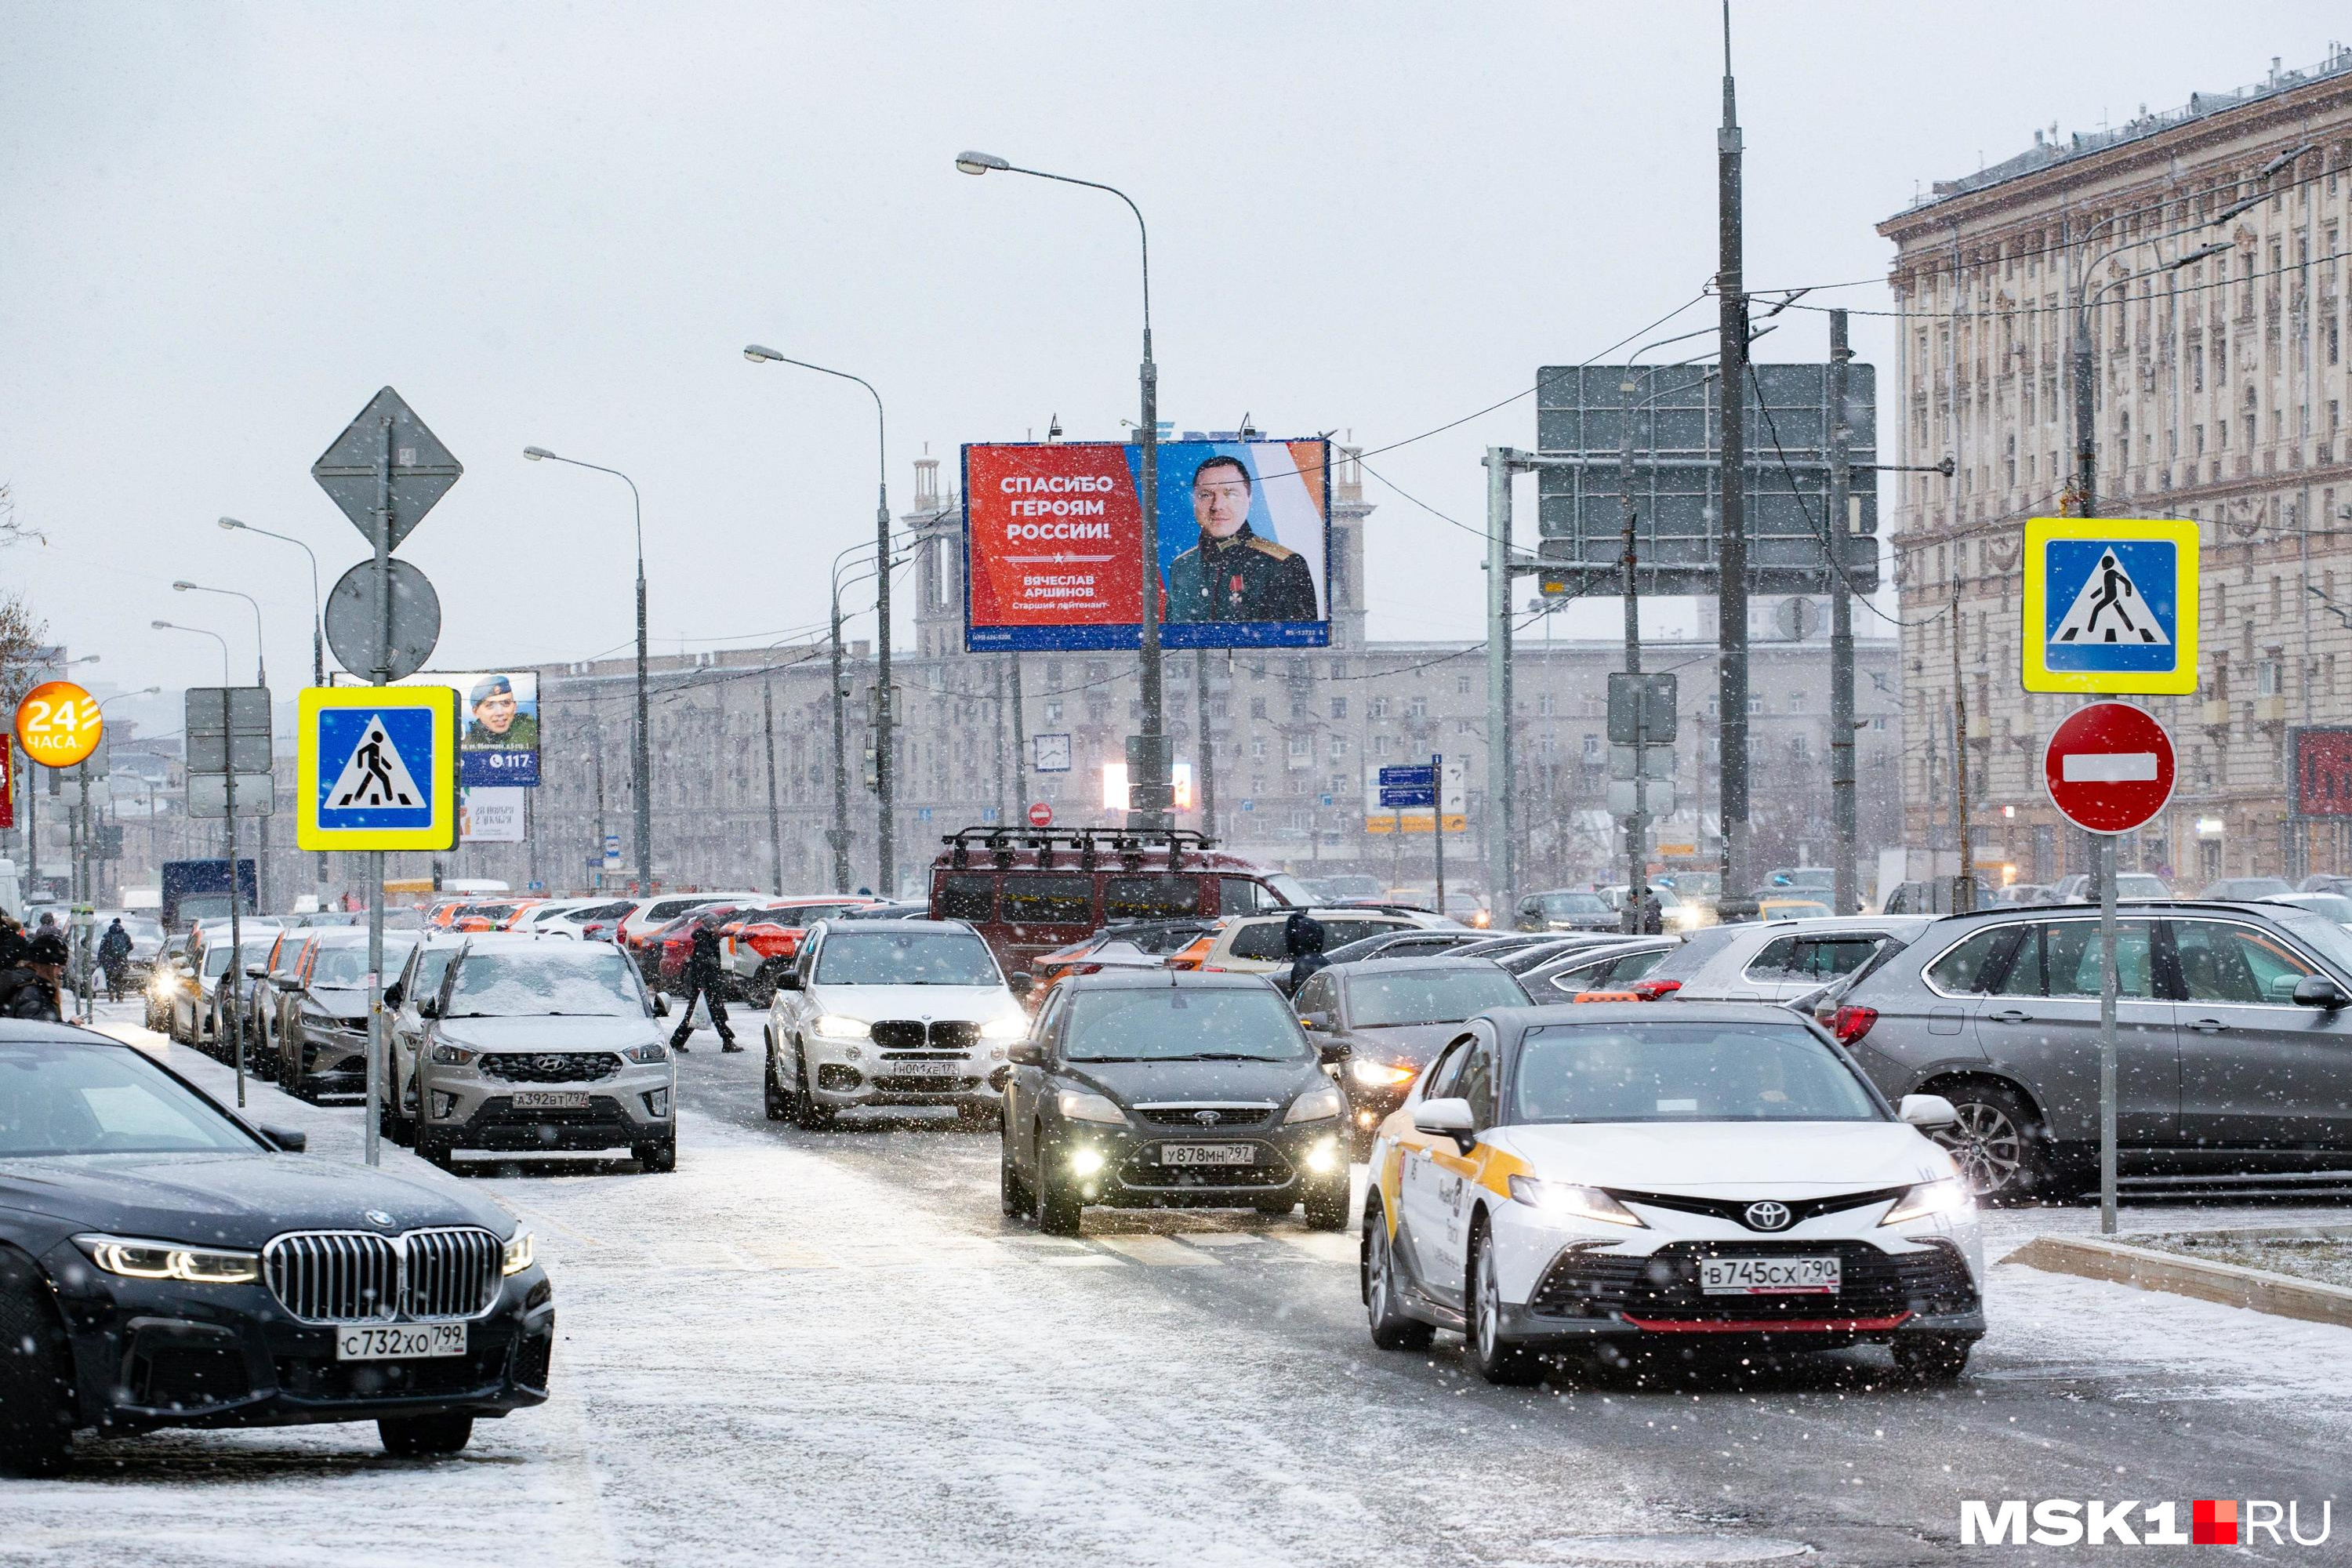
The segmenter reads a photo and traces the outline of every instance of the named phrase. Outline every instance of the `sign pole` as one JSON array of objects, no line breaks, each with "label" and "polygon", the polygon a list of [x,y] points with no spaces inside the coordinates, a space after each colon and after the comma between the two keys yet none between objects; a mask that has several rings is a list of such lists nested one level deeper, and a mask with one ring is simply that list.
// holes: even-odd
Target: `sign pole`
[{"label": "sign pole", "polygon": [[[381,1163],[380,1136],[384,1070],[384,1025],[383,999],[385,853],[379,849],[369,852],[368,1035],[365,1070],[366,1104],[363,1126],[363,1157],[370,1167]],[[392,635],[390,544],[392,528],[391,479],[394,458],[394,422],[389,412],[381,418],[381,445],[377,459],[374,553],[377,626],[376,663],[370,672],[372,686],[391,684]]]},{"label": "sign pole", "polygon": [[2117,934],[2116,907],[2116,837],[2104,834],[2097,839],[2100,910],[2101,985],[2099,1057],[2100,1091],[2100,1205],[2102,1235],[2113,1235],[2116,1229],[2117,1131]]},{"label": "sign pole", "polygon": [[1431,765],[1433,786],[1433,816],[1436,912],[1442,920],[1445,912],[1445,894],[1444,845],[1444,759],[1442,753],[1432,755]]},{"label": "sign pole", "polygon": [[[236,1006],[243,976],[241,948],[241,879],[239,875],[236,828],[236,760],[233,748],[226,752],[225,778],[226,848],[230,900],[231,950],[228,968],[220,983],[229,987],[221,1016],[235,1035],[235,1067],[237,1107],[243,1109],[247,1102],[245,1032]],[[232,701],[229,688],[221,688],[221,729],[225,746],[230,746]]]}]

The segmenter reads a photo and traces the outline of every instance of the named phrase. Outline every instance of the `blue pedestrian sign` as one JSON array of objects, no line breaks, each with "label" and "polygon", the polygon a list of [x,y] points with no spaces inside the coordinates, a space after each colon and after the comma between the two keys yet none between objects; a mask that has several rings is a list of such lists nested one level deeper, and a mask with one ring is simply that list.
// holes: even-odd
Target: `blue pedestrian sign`
[{"label": "blue pedestrian sign", "polygon": [[304,850],[443,849],[456,847],[457,827],[457,695],[454,689],[435,687],[307,688],[298,695],[297,838]]},{"label": "blue pedestrian sign", "polygon": [[2032,519],[2026,524],[2021,646],[2022,686],[2028,691],[2185,696],[2196,690],[2199,609],[2198,523],[2189,520]]}]

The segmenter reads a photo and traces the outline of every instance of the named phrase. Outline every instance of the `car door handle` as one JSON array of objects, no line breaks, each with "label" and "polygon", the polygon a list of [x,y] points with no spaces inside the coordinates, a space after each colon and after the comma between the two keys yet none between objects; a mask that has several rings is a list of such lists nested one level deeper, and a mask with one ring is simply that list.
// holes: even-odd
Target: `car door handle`
[{"label": "car door handle", "polygon": [[2189,1026],[2192,1031],[2208,1035],[2217,1034],[2226,1031],[2227,1026],[2221,1020],[2210,1018],[2194,1020]]},{"label": "car door handle", "polygon": [[2011,1008],[1999,1013],[1988,1015],[1989,1021],[2005,1024],[2018,1024],[2032,1021],[2032,1016],[2020,1010]]}]

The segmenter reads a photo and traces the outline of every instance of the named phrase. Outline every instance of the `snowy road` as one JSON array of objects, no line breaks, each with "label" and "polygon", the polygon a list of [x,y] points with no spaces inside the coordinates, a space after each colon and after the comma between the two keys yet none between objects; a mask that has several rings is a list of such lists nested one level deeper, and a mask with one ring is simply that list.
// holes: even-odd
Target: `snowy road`
[{"label": "snowy road", "polygon": [[[1753,1379],[1654,1390],[1632,1380],[1525,1391],[1490,1389],[1465,1373],[1446,1336],[1425,1356],[1372,1351],[1356,1298],[1352,1240],[1250,1217],[1089,1214],[1083,1240],[1045,1239],[997,1215],[994,1136],[904,1123],[808,1135],[763,1119],[756,1057],[701,1049],[682,1062],[682,1154],[674,1176],[589,1166],[468,1177],[536,1227],[560,1308],[555,1398],[482,1427],[458,1459],[404,1463],[382,1457],[370,1426],[169,1435],[89,1444],[65,1479],[0,1483],[0,1562],[361,1564],[683,1563],[1533,1563],[1768,1561],[1808,1546],[1815,1563],[1903,1564],[2028,1557],[1957,1545],[1963,1498],[2164,1499],[2336,1497],[2352,1428],[2352,1333],[2009,1267],[1993,1273],[1990,1335],[1957,1392],[1878,1387],[1875,1352]],[[357,1112],[304,1106],[257,1086],[255,1114],[311,1131],[315,1152],[357,1157]],[[2037,1230],[2090,1228],[2095,1216],[2074,1208],[1996,1215],[1994,1256]],[[205,1083],[226,1085],[216,1064],[120,1026]],[[389,1145],[387,1163],[426,1171]]]}]

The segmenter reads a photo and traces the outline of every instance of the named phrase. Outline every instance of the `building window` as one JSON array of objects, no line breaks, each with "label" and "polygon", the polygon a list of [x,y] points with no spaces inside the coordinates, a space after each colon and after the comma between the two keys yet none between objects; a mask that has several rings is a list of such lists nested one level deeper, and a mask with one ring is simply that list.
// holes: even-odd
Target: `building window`
[{"label": "building window", "polygon": [[1330,699],[1330,717],[1335,720],[1345,720],[1348,716],[1348,699],[1342,695]]},{"label": "building window", "polygon": [[1064,722],[1064,703],[1058,700],[1049,700],[1044,705],[1044,721],[1049,726],[1058,726]]},{"label": "building window", "polygon": [[1391,754],[1393,737],[1386,732],[1373,736],[1371,744],[1373,754],[1377,757],[1386,757]]},{"label": "building window", "polygon": [[1265,738],[1262,735],[1252,736],[1249,744],[1249,754],[1253,759],[1263,760],[1266,755],[1266,746]]},{"label": "building window", "polygon": [[1458,674],[1456,678],[1456,688],[1457,695],[1470,695],[1473,688],[1473,677],[1468,674]]},{"label": "building window", "polygon": [[1329,742],[1329,755],[1333,761],[1342,760],[1349,756],[1350,752],[1350,744],[1348,738],[1340,735],[1331,735]]},{"label": "building window", "polygon": [[1748,700],[1748,711],[1750,717],[1759,716],[1764,712],[1763,700],[1760,697],[1751,696]]},{"label": "building window", "polygon": [[1787,701],[1787,710],[1790,714],[1796,715],[1804,713],[1806,710],[1805,694],[1801,690],[1790,692]]},{"label": "building window", "polygon": [[2256,696],[2263,698],[2275,697],[2283,694],[2283,671],[2281,664],[2275,660],[2264,660],[2258,664],[2256,670]]},{"label": "building window", "polygon": [[1538,696],[1538,712],[1539,716],[1548,718],[1555,716],[1556,707],[1554,694],[1547,690]]},{"label": "building window", "polygon": [[1267,717],[1266,707],[1266,700],[1262,696],[1250,698],[1250,718],[1262,721]]},{"label": "building window", "polygon": [[1387,720],[1390,716],[1390,707],[1389,699],[1384,696],[1377,696],[1368,699],[1367,713],[1369,718],[1374,720]]},{"label": "building window", "polygon": [[1408,719],[1414,721],[1425,721],[1428,716],[1428,704],[1425,697],[1416,695],[1409,700],[1407,711]]},{"label": "building window", "polygon": [[1587,733],[1581,737],[1581,759],[1588,764],[1598,764],[1602,759],[1601,736],[1591,733]]}]

